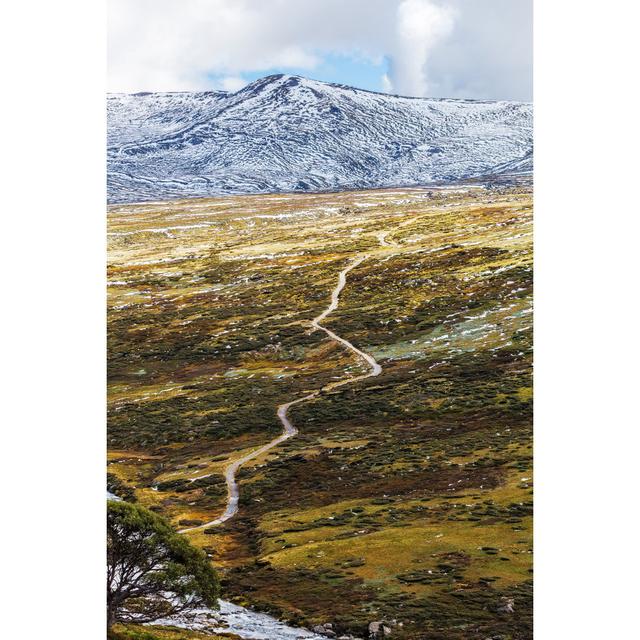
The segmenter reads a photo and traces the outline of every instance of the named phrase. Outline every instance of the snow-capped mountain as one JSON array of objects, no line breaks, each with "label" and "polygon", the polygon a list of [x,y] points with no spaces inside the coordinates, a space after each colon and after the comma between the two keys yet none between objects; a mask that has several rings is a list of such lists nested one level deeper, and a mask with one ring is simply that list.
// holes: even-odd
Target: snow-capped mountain
[{"label": "snow-capped mountain", "polygon": [[499,173],[524,173],[532,170],[532,105],[528,103],[415,98],[393,96],[286,75],[272,75],[256,81],[237,92],[113,94],[108,96],[108,197],[110,202],[129,202],[234,193],[253,193],[287,191],[311,191],[420,185]]}]

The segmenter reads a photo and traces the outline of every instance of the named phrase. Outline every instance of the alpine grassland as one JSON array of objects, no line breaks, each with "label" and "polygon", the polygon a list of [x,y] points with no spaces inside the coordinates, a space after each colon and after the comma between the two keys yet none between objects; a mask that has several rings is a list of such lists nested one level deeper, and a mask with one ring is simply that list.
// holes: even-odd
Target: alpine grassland
[{"label": "alpine grassland", "polygon": [[[443,188],[404,188],[331,193],[236,196],[110,206],[108,213],[108,484],[112,493],[156,512],[207,554],[219,573],[223,598],[304,627],[331,624],[336,633],[367,638],[370,622],[383,621],[394,638],[445,640],[525,639],[532,636],[532,191],[525,180],[491,185],[469,182]],[[282,434],[277,406],[319,392],[288,411],[297,434],[241,465],[237,473],[238,513],[221,524],[202,527],[224,513],[229,496],[224,473],[230,464]],[[322,325],[376,360],[382,372],[366,378],[371,366],[310,322],[329,305],[340,271],[362,258],[348,274],[337,305]],[[122,638],[199,638],[197,631],[122,627]],[[335,383],[362,376],[348,385]]]}]

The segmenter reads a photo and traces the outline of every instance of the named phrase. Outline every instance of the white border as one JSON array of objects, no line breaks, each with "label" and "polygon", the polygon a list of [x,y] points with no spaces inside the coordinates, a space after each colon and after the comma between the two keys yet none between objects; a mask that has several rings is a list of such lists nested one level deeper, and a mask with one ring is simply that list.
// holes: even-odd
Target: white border
[{"label": "white border", "polygon": [[616,0],[605,3],[537,0],[534,7],[535,39],[535,365],[535,623],[536,637],[545,640],[559,638],[592,639],[633,637],[636,631],[638,556],[637,530],[633,525],[637,509],[634,437],[639,420],[631,405],[637,383],[638,352],[636,334],[637,264],[637,205],[633,187],[637,182],[638,117],[637,86],[638,4]]},{"label": "white border", "polygon": [[[3,356],[2,453],[4,585],[2,633],[6,637],[103,637],[104,484],[104,175],[105,5],[84,0],[40,1],[8,4],[2,22],[3,98],[3,188],[2,192]],[[638,564],[636,518],[636,449],[632,446],[639,419],[633,405],[638,378],[637,315],[637,156],[638,151],[637,50],[638,10],[634,2],[611,0],[606,3],[539,0],[535,3],[536,249],[536,638],[630,638],[635,631]]]},{"label": "white border", "polygon": [[2,458],[3,612],[0,633],[5,638],[64,638],[70,640],[104,637],[104,574],[105,324],[104,316],[105,156],[106,11],[104,3],[79,0],[13,2],[4,6],[0,43],[3,63],[1,108],[3,129],[2,212],[3,353]]}]

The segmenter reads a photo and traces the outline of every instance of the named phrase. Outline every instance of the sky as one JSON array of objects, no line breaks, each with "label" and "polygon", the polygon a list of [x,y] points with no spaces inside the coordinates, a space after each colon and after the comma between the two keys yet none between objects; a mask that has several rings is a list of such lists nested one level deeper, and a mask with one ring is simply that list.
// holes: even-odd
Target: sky
[{"label": "sky", "polygon": [[236,91],[257,78],[274,73],[288,73],[397,95],[532,101],[532,0],[108,0],[108,91],[113,92],[216,90]]}]

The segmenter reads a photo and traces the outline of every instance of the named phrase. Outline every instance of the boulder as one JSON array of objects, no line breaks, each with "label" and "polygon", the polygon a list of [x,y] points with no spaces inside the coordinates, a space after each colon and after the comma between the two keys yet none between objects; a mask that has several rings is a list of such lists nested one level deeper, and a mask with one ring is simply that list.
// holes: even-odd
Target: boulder
[{"label": "boulder", "polygon": [[503,614],[512,614],[514,611],[514,605],[515,603],[513,598],[502,597],[497,608],[497,612]]},{"label": "boulder", "polygon": [[379,640],[387,637],[391,635],[392,630],[388,623],[386,623],[383,621],[375,621],[370,623],[368,628],[369,636],[369,640]]},{"label": "boulder", "polygon": [[319,634],[324,635],[331,638],[335,638],[336,636],[332,623],[325,623],[323,624],[315,625],[312,629],[313,632]]}]

